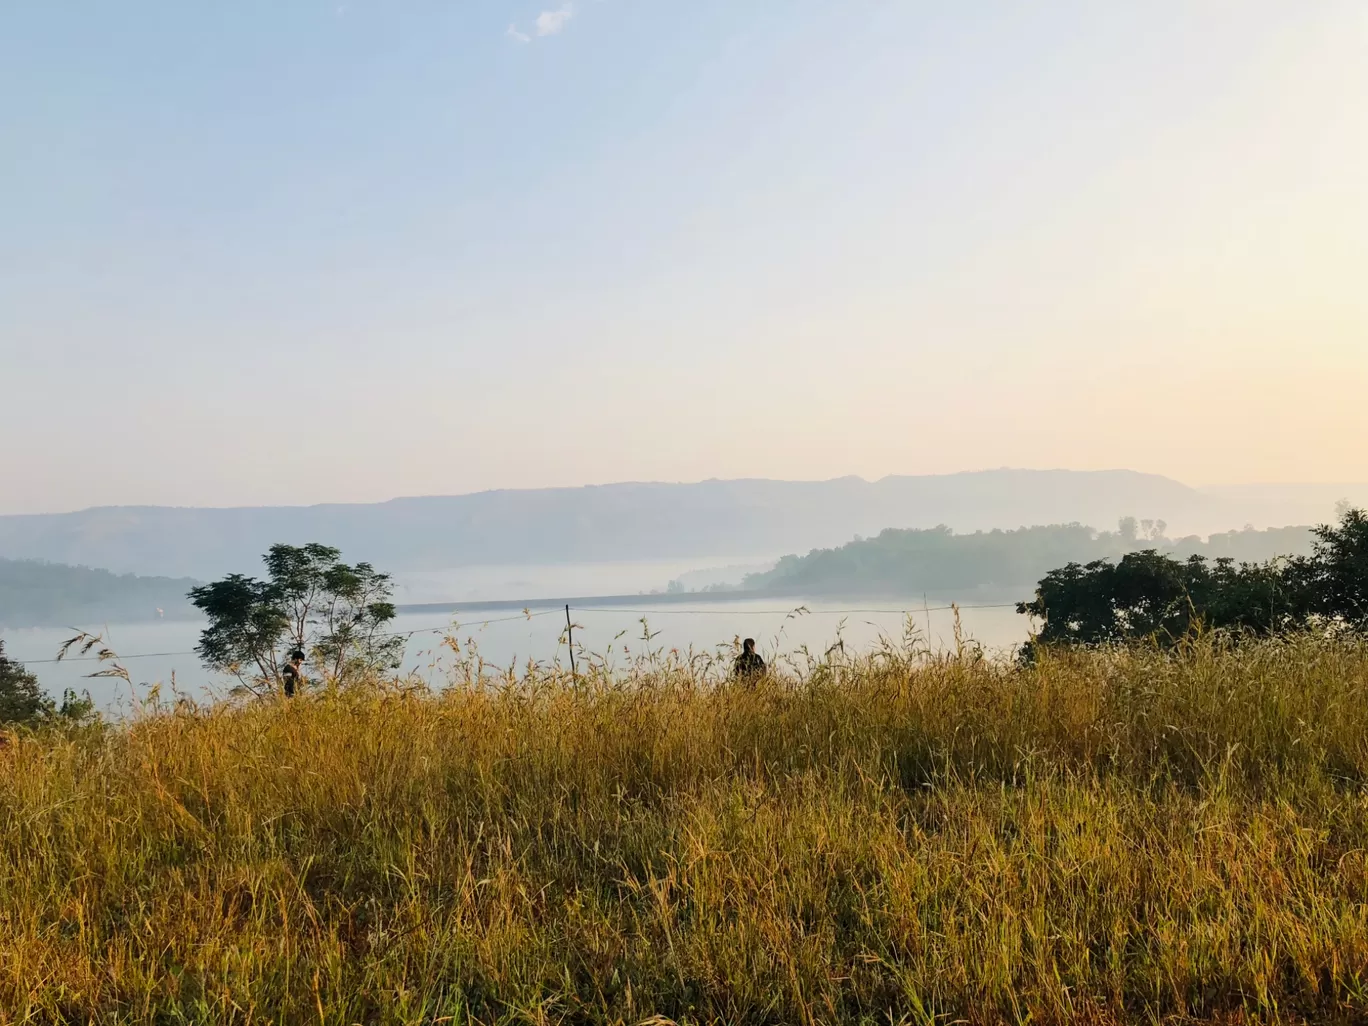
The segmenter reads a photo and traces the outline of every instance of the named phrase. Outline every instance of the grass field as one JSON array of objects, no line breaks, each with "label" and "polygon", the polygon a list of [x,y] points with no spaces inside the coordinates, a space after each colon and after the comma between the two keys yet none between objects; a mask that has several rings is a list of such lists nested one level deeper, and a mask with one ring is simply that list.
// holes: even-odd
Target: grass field
[{"label": "grass field", "polygon": [[714,684],[668,657],[612,675],[537,673],[517,684],[461,685],[439,695],[380,688],[273,703],[150,712],[126,725],[14,739],[0,751],[0,1020],[18,1022],[548,1023],[1127,1022],[1364,1022],[1368,1009],[1368,647],[1299,639],[1239,647],[1203,640],[1173,655],[1147,651],[1049,656],[1029,670],[975,657],[888,652],[750,688]]}]

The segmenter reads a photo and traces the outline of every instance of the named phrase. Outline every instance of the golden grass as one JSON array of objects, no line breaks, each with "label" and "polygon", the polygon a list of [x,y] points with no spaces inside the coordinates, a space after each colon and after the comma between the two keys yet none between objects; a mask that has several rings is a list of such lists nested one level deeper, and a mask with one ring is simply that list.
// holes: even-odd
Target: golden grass
[{"label": "golden grass", "polygon": [[1364,1021],[1368,1004],[1368,647],[1303,639],[1235,647],[1207,640],[1170,655],[1146,651],[1049,656],[1031,669],[975,659],[885,654],[747,688],[713,685],[671,661],[577,680],[542,670],[515,685],[463,686],[433,696],[376,687],[294,701],[152,711],[123,726],[27,737],[0,750],[0,1019],[17,1022],[222,1023],[711,1022],[744,1023]]}]

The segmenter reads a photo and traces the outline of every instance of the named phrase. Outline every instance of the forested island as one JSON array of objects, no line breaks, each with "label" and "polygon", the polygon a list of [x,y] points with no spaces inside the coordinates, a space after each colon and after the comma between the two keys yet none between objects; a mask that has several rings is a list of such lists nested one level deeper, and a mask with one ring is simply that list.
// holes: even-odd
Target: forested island
[{"label": "forested island", "polygon": [[105,570],[33,560],[0,559],[0,627],[67,626],[114,622],[137,622],[158,619],[186,619],[196,615],[187,595],[199,582],[188,578],[145,577],[128,574],[115,574]]},{"label": "forested island", "polygon": [[1150,549],[1179,558],[1197,555],[1210,559],[1229,558],[1242,563],[1310,553],[1314,536],[1309,526],[1237,530],[1200,537],[1167,538],[1165,522],[1123,518],[1115,531],[1102,531],[1077,523],[958,533],[945,526],[928,529],[888,529],[871,538],[859,538],[836,549],[814,549],[805,556],[786,555],[768,572],[746,575],[742,590],[788,595],[862,597],[954,593],[961,597],[979,596],[1012,597],[1050,571],[1072,562],[1086,563]]}]

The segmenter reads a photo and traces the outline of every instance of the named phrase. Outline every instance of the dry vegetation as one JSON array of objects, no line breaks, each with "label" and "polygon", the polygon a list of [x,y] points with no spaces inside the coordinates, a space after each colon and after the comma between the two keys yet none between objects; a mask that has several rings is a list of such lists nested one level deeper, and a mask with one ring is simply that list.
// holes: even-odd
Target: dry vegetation
[{"label": "dry vegetation", "polygon": [[1169,654],[1141,650],[1046,657],[1032,669],[976,658],[889,652],[748,688],[718,684],[669,659],[622,672],[463,683],[439,695],[375,687],[299,700],[151,711],[125,725],[22,737],[0,750],[0,1019],[19,1022],[712,1022],[743,1023],[1363,1021],[1368,1006],[1368,647],[1300,639],[1237,647],[1207,639]]}]

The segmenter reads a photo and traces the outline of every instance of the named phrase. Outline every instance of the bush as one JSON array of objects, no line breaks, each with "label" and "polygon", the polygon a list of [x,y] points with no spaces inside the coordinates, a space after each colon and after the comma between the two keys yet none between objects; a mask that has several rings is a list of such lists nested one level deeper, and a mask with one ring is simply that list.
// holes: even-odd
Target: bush
[{"label": "bush", "polygon": [[5,657],[3,642],[0,642],[0,726],[18,726],[32,728],[52,723],[80,724],[96,719],[94,704],[88,693],[79,695],[67,688],[59,707],[42,689],[37,678],[20,664]]},{"label": "bush", "polygon": [[35,675],[29,672],[20,664],[5,657],[4,643],[0,640],[0,725],[33,725],[53,715],[55,710],[54,703],[42,690]]}]

